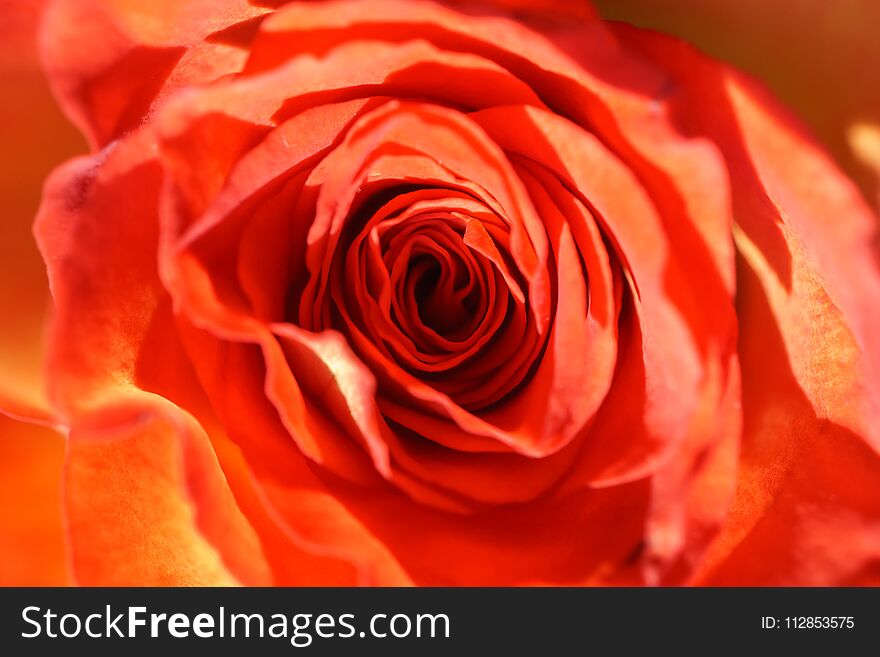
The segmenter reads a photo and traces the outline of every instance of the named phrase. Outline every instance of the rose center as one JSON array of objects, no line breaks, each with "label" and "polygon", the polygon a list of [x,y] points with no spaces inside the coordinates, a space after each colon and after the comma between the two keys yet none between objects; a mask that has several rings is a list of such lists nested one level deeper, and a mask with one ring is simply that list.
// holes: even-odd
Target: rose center
[{"label": "rose center", "polygon": [[360,221],[352,221],[330,269],[330,298],[334,308],[325,315],[334,319],[336,327],[346,333],[360,356],[382,373],[396,366],[425,381],[466,409],[480,410],[492,406],[530,378],[534,363],[542,347],[542,336],[537,332],[522,279],[511,256],[509,223],[489,206],[465,191],[426,187],[387,191],[373,199],[360,201],[355,214]]},{"label": "rose center", "polygon": [[462,341],[475,330],[478,289],[469,283],[466,269],[458,266],[453,272],[443,265],[437,257],[432,255],[419,255],[411,260],[407,278],[407,292],[412,294],[412,302],[416,307],[419,318],[424,325],[443,337],[453,341]]}]

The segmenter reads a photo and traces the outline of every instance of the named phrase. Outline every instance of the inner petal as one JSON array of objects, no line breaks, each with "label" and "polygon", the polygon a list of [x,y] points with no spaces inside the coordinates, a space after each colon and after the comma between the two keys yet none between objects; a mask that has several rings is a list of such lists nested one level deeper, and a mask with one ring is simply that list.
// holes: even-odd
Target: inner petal
[{"label": "inner petal", "polygon": [[456,284],[455,279],[461,277],[457,274],[450,274],[449,270],[444,271],[438,258],[430,256],[418,256],[410,265],[407,290],[416,305],[419,317],[424,324],[442,336],[456,340],[460,340],[469,333],[473,326],[474,312],[478,303],[473,288],[469,289],[463,284]]},{"label": "inner petal", "polygon": [[494,294],[494,287],[485,280],[493,276],[487,262],[479,262],[475,256],[465,245],[460,234],[447,224],[438,221],[427,225],[422,222],[413,222],[391,241],[391,246],[385,255],[385,261],[389,266],[391,279],[396,282],[397,293],[392,304],[405,330],[420,342],[427,342],[429,349],[438,348],[444,351],[458,351],[478,330],[481,315],[486,317],[488,297]]}]

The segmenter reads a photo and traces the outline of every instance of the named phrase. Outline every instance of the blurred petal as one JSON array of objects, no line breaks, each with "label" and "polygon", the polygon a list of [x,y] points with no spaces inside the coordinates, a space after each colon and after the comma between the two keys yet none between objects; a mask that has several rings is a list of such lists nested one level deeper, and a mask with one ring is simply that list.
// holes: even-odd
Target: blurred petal
[{"label": "blurred petal", "polygon": [[[728,162],[736,221],[734,236],[738,252],[737,311],[740,327],[739,350],[743,379],[743,442],[737,494],[733,510],[702,579],[706,583],[826,585],[859,581],[860,576],[875,569],[880,558],[880,385],[880,310],[873,300],[880,299],[880,278],[873,246],[877,220],[853,186],[798,125],[761,87],[746,77],[699,55],[675,40],[622,27],[617,31],[627,44],[667,67],[686,92],[672,110],[682,123],[714,139]],[[712,114],[693,110],[712,106]]]},{"label": "blurred petal", "polygon": [[126,586],[264,585],[271,581],[258,539],[236,505],[206,435],[194,421],[164,400],[140,396],[120,399],[79,422],[70,432],[63,487],[64,503],[71,544],[74,574],[78,582],[85,585]]},{"label": "blurred petal", "polygon": [[[124,584],[269,583],[271,579],[258,538],[236,504],[206,434],[194,418],[158,394],[195,407],[201,392],[177,337],[169,300],[159,281],[156,266],[159,177],[148,132],[140,132],[94,156],[77,159],[57,170],[48,183],[36,230],[47,264],[56,308],[52,324],[48,364],[52,405],[71,428],[65,471],[65,500],[77,580],[85,583]],[[106,557],[110,553],[120,556],[117,562]]]},{"label": "blurred petal", "polygon": [[65,550],[64,529],[62,524],[60,486],[64,449],[64,439],[51,429],[9,419],[0,415],[0,586],[63,586],[71,583],[68,560]]},{"label": "blurred petal", "polygon": [[[766,198],[789,251],[785,264],[773,260],[774,253],[765,255],[767,270],[747,245],[758,233],[758,226],[741,221],[742,235],[735,233],[738,249],[758,274],[781,332],[793,373],[819,417],[841,424],[866,440],[880,455],[880,307],[874,301],[880,298],[880,271],[874,247],[879,221],[853,187],[837,168],[760,88],[741,75],[730,75],[725,84],[749,160],[761,187],[738,189],[739,195]],[[744,169],[733,153],[728,157],[735,174]],[[746,176],[740,176],[740,183],[752,180]],[[787,269],[791,278],[779,275]]]},{"label": "blurred petal", "polygon": [[[239,387],[230,398],[225,423],[241,448],[260,491],[278,521],[296,542],[319,554],[348,560],[360,567],[361,583],[375,585],[498,585],[529,582],[565,583],[608,582],[623,568],[628,582],[638,582],[637,563],[628,560],[638,550],[643,529],[647,487],[644,481],[603,491],[584,491],[561,500],[543,498],[523,505],[509,505],[488,513],[468,515],[441,512],[408,498],[389,486],[359,487],[315,471],[290,439],[255,384]],[[216,388],[228,387],[229,377],[211,377]],[[234,357],[234,349],[218,355],[218,365],[225,367],[225,357]],[[596,527],[606,527],[599,537],[591,529]]]},{"label": "blurred petal", "polygon": [[11,415],[48,421],[50,416],[41,377],[45,315],[49,301],[45,270],[32,234],[31,225],[39,202],[42,183],[48,171],[60,161],[84,147],[83,142],[57,108],[39,66],[34,39],[43,0],[6,0],[0,7],[0,85],[9,100],[0,104],[0,141],[3,145],[0,157],[0,205],[3,209],[3,219],[0,223],[0,307],[7,309],[0,323],[0,408]]},{"label": "blurred petal", "polygon": [[[778,585],[825,586],[861,584],[880,567],[880,459],[863,438],[839,424],[819,417],[799,387],[786,358],[786,346],[776,323],[767,293],[762,287],[770,280],[766,269],[744,260],[739,281],[743,327],[740,350],[744,377],[749,381],[743,392],[744,430],[736,497],[730,517],[700,571],[695,583],[707,585]],[[828,360],[829,369],[834,370],[834,360]]]},{"label": "blurred petal", "polygon": [[53,89],[67,115],[85,134],[95,149],[140,126],[147,116],[168,94],[187,85],[207,83],[239,70],[247,57],[246,45],[250,34],[249,26],[268,11],[243,0],[75,0],[54,0],[48,7],[42,33],[42,54]]}]

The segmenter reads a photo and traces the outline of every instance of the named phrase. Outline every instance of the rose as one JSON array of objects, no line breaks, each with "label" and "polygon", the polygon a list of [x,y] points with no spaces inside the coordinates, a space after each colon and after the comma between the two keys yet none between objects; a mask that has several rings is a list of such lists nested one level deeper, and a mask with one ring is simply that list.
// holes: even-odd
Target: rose
[{"label": "rose", "polygon": [[[120,473],[102,464],[110,456],[137,464],[131,482],[142,485],[152,471],[167,473],[182,443],[181,477],[196,509],[197,534],[181,522],[162,528],[144,522],[149,535],[109,538],[140,551],[146,541],[183,541],[189,557],[214,547],[221,564],[203,557],[188,563],[196,579],[232,574],[242,581],[262,581],[254,540],[266,551],[279,540],[254,516],[267,507],[294,542],[358,562],[378,581],[476,581],[490,558],[498,570],[484,581],[661,581],[689,576],[723,517],[732,488],[730,444],[739,437],[737,360],[748,374],[749,349],[733,350],[732,256],[731,230],[723,189],[700,193],[732,172],[730,195],[744,212],[733,231],[741,258],[737,301],[750,289],[747,274],[770,276],[775,244],[763,221],[747,167],[770,166],[728,133],[754,101],[736,80],[729,120],[689,114],[683,106],[716,99],[712,84],[688,85],[689,71],[639,71],[630,51],[648,47],[661,63],[671,46],[625,32],[619,37],[626,49],[608,69],[631,75],[638,106],[624,106],[619,81],[581,80],[590,62],[616,54],[597,23],[578,26],[600,52],[564,57],[532,32],[527,39],[539,71],[447,24],[461,16],[412,3],[434,46],[412,45],[400,5],[383,21],[363,15],[355,25],[384,39],[372,50],[350,36],[355,27],[306,31],[326,58],[316,61],[285,50],[314,18],[318,26],[362,6],[285,9],[260,27],[244,76],[210,88],[113,105],[100,100],[103,78],[82,94],[66,70],[56,76],[97,146],[134,126],[147,109],[156,117],[94,160],[74,164],[51,182],[38,228],[58,303],[52,361],[54,399],[71,428],[68,506],[78,574],[103,579],[126,576],[115,564],[95,563],[98,499],[79,490],[106,476],[109,492]],[[462,377],[414,376],[409,342],[441,324],[419,326],[419,311],[404,318],[406,301],[438,301],[448,313],[455,285],[442,286],[444,261],[448,282],[468,267],[484,286],[473,303],[525,347],[502,377],[461,395]],[[195,367],[222,426],[240,447],[264,504],[255,504],[234,480],[235,458],[220,458],[238,504],[225,492],[201,429],[180,407],[199,415],[219,453],[223,434],[169,363]],[[375,279],[403,261],[395,323]],[[420,244],[408,227],[424,224],[435,233],[421,260],[399,254]],[[157,501],[173,502],[175,487],[144,489],[142,513],[156,513]],[[864,408],[847,417],[824,387],[813,403],[833,401],[829,419],[861,425]],[[509,97],[482,105],[466,83],[470,77]],[[456,570],[434,551],[407,542],[456,543]],[[149,564],[129,561],[141,574],[168,575],[170,554]],[[378,59],[380,90],[354,90]],[[871,337],[857,318],[846,314],[848,339]],[[551,557],[532,548],[523,530],[547,526],[539,544]],[[684,137],[665,122],[671,117],[713,142]],[[391,208],[372,199],[389,188],[405,203]],[[618,524],[600,543],[587,530],[608,525],[611,512]],[[789,381],[783,375],[753,403],[764,404]],[[374,102],[378,92],[423,102]],[[745,320],[739,307],[742,332],[774,323]],[[448,31],[472,59],[442,42]],[[478,343],[476,371],[492,351]],[[106,213],[125,207],[129,216],[109,222]],[[864,375],[855,364],[842,359],[846,375]],[[99,431],[124,435],[109,448]],[[691,54],[688,64],[723,73]],[[368,231],[342,230],[358,220],[368,224]],[[801,240],[817,225],[795,226]],[[572,551],[571,534],[589,536]],[[762,127],[759,113],[747,121],[750,129]],[[187,351],[173,358],[178,335]],[[734,550],[716,572],[737,561]],[[450,70],[459,85],[443,87]],[[108,96],[120,92],[110,74]],[[862,518],[873,511],[851,502]],[[508,39],[519,28],[504,22]],[[697,307],[695,290],[709,301]],[[574,556],[555,556],[561,545]],[[399,535],[402,523],[415,537]]]},{"label": "rose", "polygon": [[[864,582],[877,557],[873,408],[876,319],[864,306],[878,288],[865,234],[872,218],[840,175],[749,81],[669,40],[590,20],[525,26],[504,17],[464,15],[423,3],[321,3],[284,8],[258,25],[260,9],[211,14],[183,11],[171,30],[85,3],[58,3],[49,24],[79,26],[48,41],[50,70],[67,109],[101,150],[60,170],[49,183],[37,228],[56,302],[49,367],[54,408],[69,431],[65,498],[76,574],[81,582],[350,582],[353,563],[370,583]],[[468,379],[413,366],[408,340],[469,326],[474,304],[500,338],[475,345]],[[467,269],[483,286],[455,316],[456,274]],[[381,293],[382,268],[401,285],[395,323]],[[71,59],[88,37],[102,36],[107,49]],[[406,229],[417,224],[432,232],[431,245]],[[426,306],[427,320],[405,303],[416,297]],[[501,367],[478,388],[469,382]],[[154,88],[126,72],[134,66]]]}]

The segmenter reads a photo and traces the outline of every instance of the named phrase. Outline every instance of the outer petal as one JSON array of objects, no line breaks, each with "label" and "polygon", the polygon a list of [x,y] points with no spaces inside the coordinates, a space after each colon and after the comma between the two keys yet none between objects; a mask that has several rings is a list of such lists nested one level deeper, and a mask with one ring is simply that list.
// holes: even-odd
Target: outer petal
[{"label": "outer petal", "polygon": [[[720,146],[730,169],[737,224],[734,232],[739,253],[737,307],[741,333],[739,350],[743,373],[744,439],[738,491],[733,511],[703,581],[710,583],[772,584],[830,584],[857,581],[876,570],[880,554],[880,471],[878,407],[880,355],[880,278],[872,246],[875,218],[852,186],[788,115],[753,83],[668,38],[620,28],[621,38],[669,68],[687,91],[674,109],[682,122],[710,136]],[[711,105],[713,113],[693,111]]]},{"label": "outer petal", "polygon": [[164,294],[155,272],[155,255],[148,246],[155,241],[159,168],[151,159],[149,135],[143,133],[93,157],[75,159],[56,170],[47,182],[42,203],[34,229],[47,266],[56,311],[50,328],[49,365],[51,402],[66,421],[103,404],[118,386],[135,386],[141,347],[162,304]]},{"label": "outer petal", "polygon": [[358,584],[358,573],[350,561],[323,554],[323,550],[315,546],[298,543],[294,534],[286,529],[283,523],[279,523],[271,508],[266,502],[238,447],[227,437],[224,429],[215,421],[202,420],[211,435],[211,441],[223,470],[238,503],[259,536],[264,554],[272,569],[273,583],[279,586],[353,586]]},{"label": "outer petal", "polygon": [[[48,364],[51,400],[63,423],[70,427],[65,488],[66,505],[77,578],[92,583],[266,583],[270,579],[259,541],[237,506],[208,441],[198,423],[172,403],[142,391],[149,390],[189,403],[198,397],[198,387],[176,340],[171,308],[156,275],[156,204],[159,180],[147,133],[141,133],[92,158],[79,159],[59,170],[48,183],[36,230],[47,264],[55,304]],[[111,567],[107,554],[113,551],[126,557]]]},{"label": "outer petal", "polygon": [[136,0],[53,0],[47,11],[42,35],[43,59],[55,93],[68,116],[84,133],[93,147],[100,147],[138,126],[169,93],[189,85],[207,83],[240,69],[247,56],[246,46],[256,24],[269,10],[254,6],[246,0],[158,0],[147,2]]},{"label": "outer petal", "polygon": [[4,215],[0,227],[0,307],[6,309],[6,315],[0,322],[0,409],[12,415],[47,421],[50,416],[41,378],[40,365],[42,359],[45,316],[48,303],[48,291],[44,267],[33,239],[31,224],[39,201],[42,182],[50,168],[66,157],[82,149],[82,140],[64,118],[53,101],[39,66],[34,39],[43,2],[39,0],[7,0],[0,9],[0,85],[9,101],[0,104],[0,143],[4,144],[0,159],[0,202]]},{"label": "outer petal", "polygon": [[833,2],[806,2],[802,0],[739,0],[735,2],[708,2],[700,0],[593,0],[604,17],[658,30],[684,38],[706,52],[760,78],[807,122],[842,167],[857,183],[870,201],[880,206],[880,176],[876,175],[877,161],[860,146],[862,132],[850,129],[855,123],[880,131],[880,68],[866,63],[880,61],[880,41],[876,37],[876,27],[880,22],[880,5],[874,0],[840,0]]},{"label": "outer petal", "polygon": [[64,503],[72,551],[74,573],[79,583],[89,585],[198,585],[267,584],[270,580],[257,538],[237,508],[207,437],[193,420],[163,400],[137,397],[101,409],[90,417],[82,418],[69,434],[64,477]]},{"label": "outer petal", "polygon": [[[875,420],[880,412],[880,309],[874,301],[880,298],[880,277],[874,245],[877,218],[848,181],[798,124],[754,82],[701,56],[683,44],[662,36],[620,27],[619,34],[631,47],[642,49],[649,58],[665,63],[686,91],[671,109],[678,120],[711,137],[723,152],[729,168],[737,224],[735,235],[738,251],[758,273],[781,332],[792,372],[819,416],[845,425],[880,451],[880,428]],[[716,110],[710,114],[693,110],[711,105]],[[739,318],[749,308],[738,303]]]},{"label": "outer petal", "polygon": [[736,498],[730,516],[695,581],[705,585],[799,585],[828,586],[878,583],[880,574],[880,459],[862,437],[832,421],[816,417],[816,411],[801,390],[786,357],[785,337],[778,329],[766,288],[773,277],[753,251],[742,262],[739,284],[743,325],[740,349],[745,384],[743,402],[745,422]]}]

